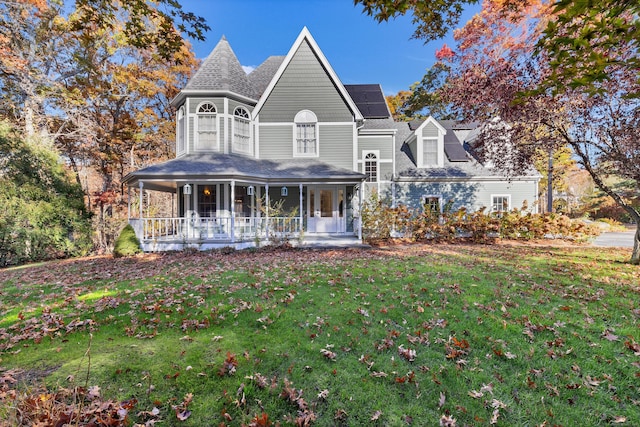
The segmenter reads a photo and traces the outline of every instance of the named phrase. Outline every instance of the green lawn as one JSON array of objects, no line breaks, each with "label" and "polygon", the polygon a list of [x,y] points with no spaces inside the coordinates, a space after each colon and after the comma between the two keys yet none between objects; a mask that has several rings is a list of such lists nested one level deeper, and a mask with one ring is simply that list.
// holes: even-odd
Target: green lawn
[{"label": "green lawn", "polygon": [[390,247],[366,250],[275,250],[222,253],[182,253],[119,259],[99,258],[57,262],[0,272],[0,425],[66,420],[76,426],[100,419],[107,425],[132,424],[202,426],[227,425],[302,425],[325,426],[344,425],[559,426],[640,425],[640,267],[627,264],[629,251],[575,246],[553,247],[506,245],[486,246],[454,245]]}]

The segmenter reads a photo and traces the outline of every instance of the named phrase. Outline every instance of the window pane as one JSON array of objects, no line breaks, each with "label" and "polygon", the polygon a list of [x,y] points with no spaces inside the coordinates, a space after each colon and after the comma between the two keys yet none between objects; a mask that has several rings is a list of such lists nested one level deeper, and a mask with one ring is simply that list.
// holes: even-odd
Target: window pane
[{"label": "window pane", "polygon": [[316,154],[316,140],[315,135],[316,129],[315,124],[304,123],[302,124],[297,124],[296,137],[296,148],[298,154]]},{"label": "window pane", "polygon": [[423,165],[437,165],[438,163],[437,139],[431,138],[423,139]]},{"label": "window pane", "polygon": [[315,215],[315,203],[314,190],[309,190],[309,215],[310,217],[314,217]]},{"label": "window pane", "polygon": [[198,214],[202,217],[212,217],[216,216],[216,185],[211,186],[198,186]]},{"label": "window pane", "polygon": [[320,208],[322,217],[333,217],[333,192],[330,190],[320,190],[320,200],[321,206]]}]

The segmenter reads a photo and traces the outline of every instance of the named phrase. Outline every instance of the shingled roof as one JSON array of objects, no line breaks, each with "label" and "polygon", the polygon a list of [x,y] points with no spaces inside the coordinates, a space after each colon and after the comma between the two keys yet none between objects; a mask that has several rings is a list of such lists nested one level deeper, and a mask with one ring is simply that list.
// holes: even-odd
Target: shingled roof
[{"label": "shingled roof", "polygon": [[248,75],[248,78],[254,89],[258,99],[262,95],[273,78],[286,56],[270,56],[259,66]]},{"label": "shingled roof", "polygon": [[255,99],[256,95],[255,91],[247,76],[226,38],[223,36],[216,46],[202,64],[198,70],[185,86],[184,91],[200,91],[204,90],[219,91],[226,91],[238,94],[250,98]]}]

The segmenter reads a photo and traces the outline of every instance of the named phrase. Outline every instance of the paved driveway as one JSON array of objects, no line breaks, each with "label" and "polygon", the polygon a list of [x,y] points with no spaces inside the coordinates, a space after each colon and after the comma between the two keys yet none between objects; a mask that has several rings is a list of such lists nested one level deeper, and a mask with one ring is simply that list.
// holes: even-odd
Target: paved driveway
[{"label": "paved driveway", "polygon": [[594,239],[593,243],[591,243],[595,246],[604,247],[618,247],[631,248],[633,247],[635,230],[631,231],[621,232],[607,232],[603,233]]}]

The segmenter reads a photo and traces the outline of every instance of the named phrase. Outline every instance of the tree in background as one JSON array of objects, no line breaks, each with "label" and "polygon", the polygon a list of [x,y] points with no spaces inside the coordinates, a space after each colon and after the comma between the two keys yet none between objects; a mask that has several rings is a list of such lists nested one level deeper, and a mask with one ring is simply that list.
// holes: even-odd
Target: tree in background
[{"label": "tree in background", "polygon": [[[596,13],[587,12],[592,2],[581,2],[581,6],[573,7],[573,2],[557,1],[557,7],[545,1],[505,0],[484,0],[481,12],[455,33],[457,48],[439,51],[440,60],[451,70],[440,92],[445,101],[452,103],[463,118],[487,123],[475,144],[476,154],[512,175],[529,168],[537,152],[555,150],[566,145],[571,148],[579,163],[591,176],[597,186],[627,212],[636,225],[632,262],[640,264],[640,209],[624,194],[606,183],[613,176],[632,182],[636,192],[640,186],[640,144],[636,131],[640,125],[640,110],[637,97],[639,84],[637,61],[638,2],[610,0],[604,2],[616,16],[606,10]],[[394,9],[398,14],[428,8],[425,2],[398,2],[405,9]],[[398,3],[385,1],[366,1],[369,7]],[[575,34],[570,31],[579,28],[583,31]],[[605,23],[616,19],[611,27]]]},{"label": "tree in background", "polygon": [[27,135],[39,135],[41,141],[57,146],[74,171],[79,183],[81,174],[97,173],[98,182],[85,188],[89,207],[96,213],[96,246],[101,252],[108,249],[119,231],[124,193],[120,183],[123,176],[134,168],[168,158],[173,149],[173,111],[169,104],[197,64],[190,47],[179,31],[186,31],[198,39],[207,28],[200,17],[184,12],[176,0],[115,2],[99,0],[77,0],[73,5],[55,1],[29,0],[22,2],[0,2],[0,9],[0,80],[2,104],[0,114],[20,126]]},{"label": "tree in background", "polygon": [[[583,1],[559,0],[553,3],[553,19],[548,21],[543,35],[538,42],[538,48],[550,58],[549,64],[553,72],[544,82],[542,89],[550,89],[555,93],[562,93],[567,88],[578,88],[588,93],[593,93],[601,90],[597,83],[611,79],[610,66],[623,68],[640,79],[640,60],[637,54],[640,45],[640,2],[633,0],[589,0]],[[636,90],[628,95],[637,98],[640,93]],[[629,49],[635,51],[635,55],[628,55],[625,51]]]},{"label": "tree in background", "polygon": [[409,91],[401,91],[394,95],[388,95],[384,97],[388,106],[391,114],[394,120],[399,121],[405,121],[409,119],[405,113],[405,105],[413,93]]},{"label": "tree in background", "polygon": [[35,261],[45,260],[86,254],[91,248],[91,227],[90,216],[85,208],[81,189],[66,172],[58,161],[59,155],[45,146],[34,141],[20,137],[18,131],[5,121],[0,121],[0,214],[0,267]]},{"label": "tree in background", "polygon": [[427,42],[440,39],[446,35],[450,29],[455,28],[466,5],[478,3],[478,0],[425,1],[421,0],[354,0],[355,5],[360,4],[367,15],[372,16],[376,21],[381,22],[409,13],[413,14],[413,22],[416,28],[412,37],[416,39],[423,39]]}]

